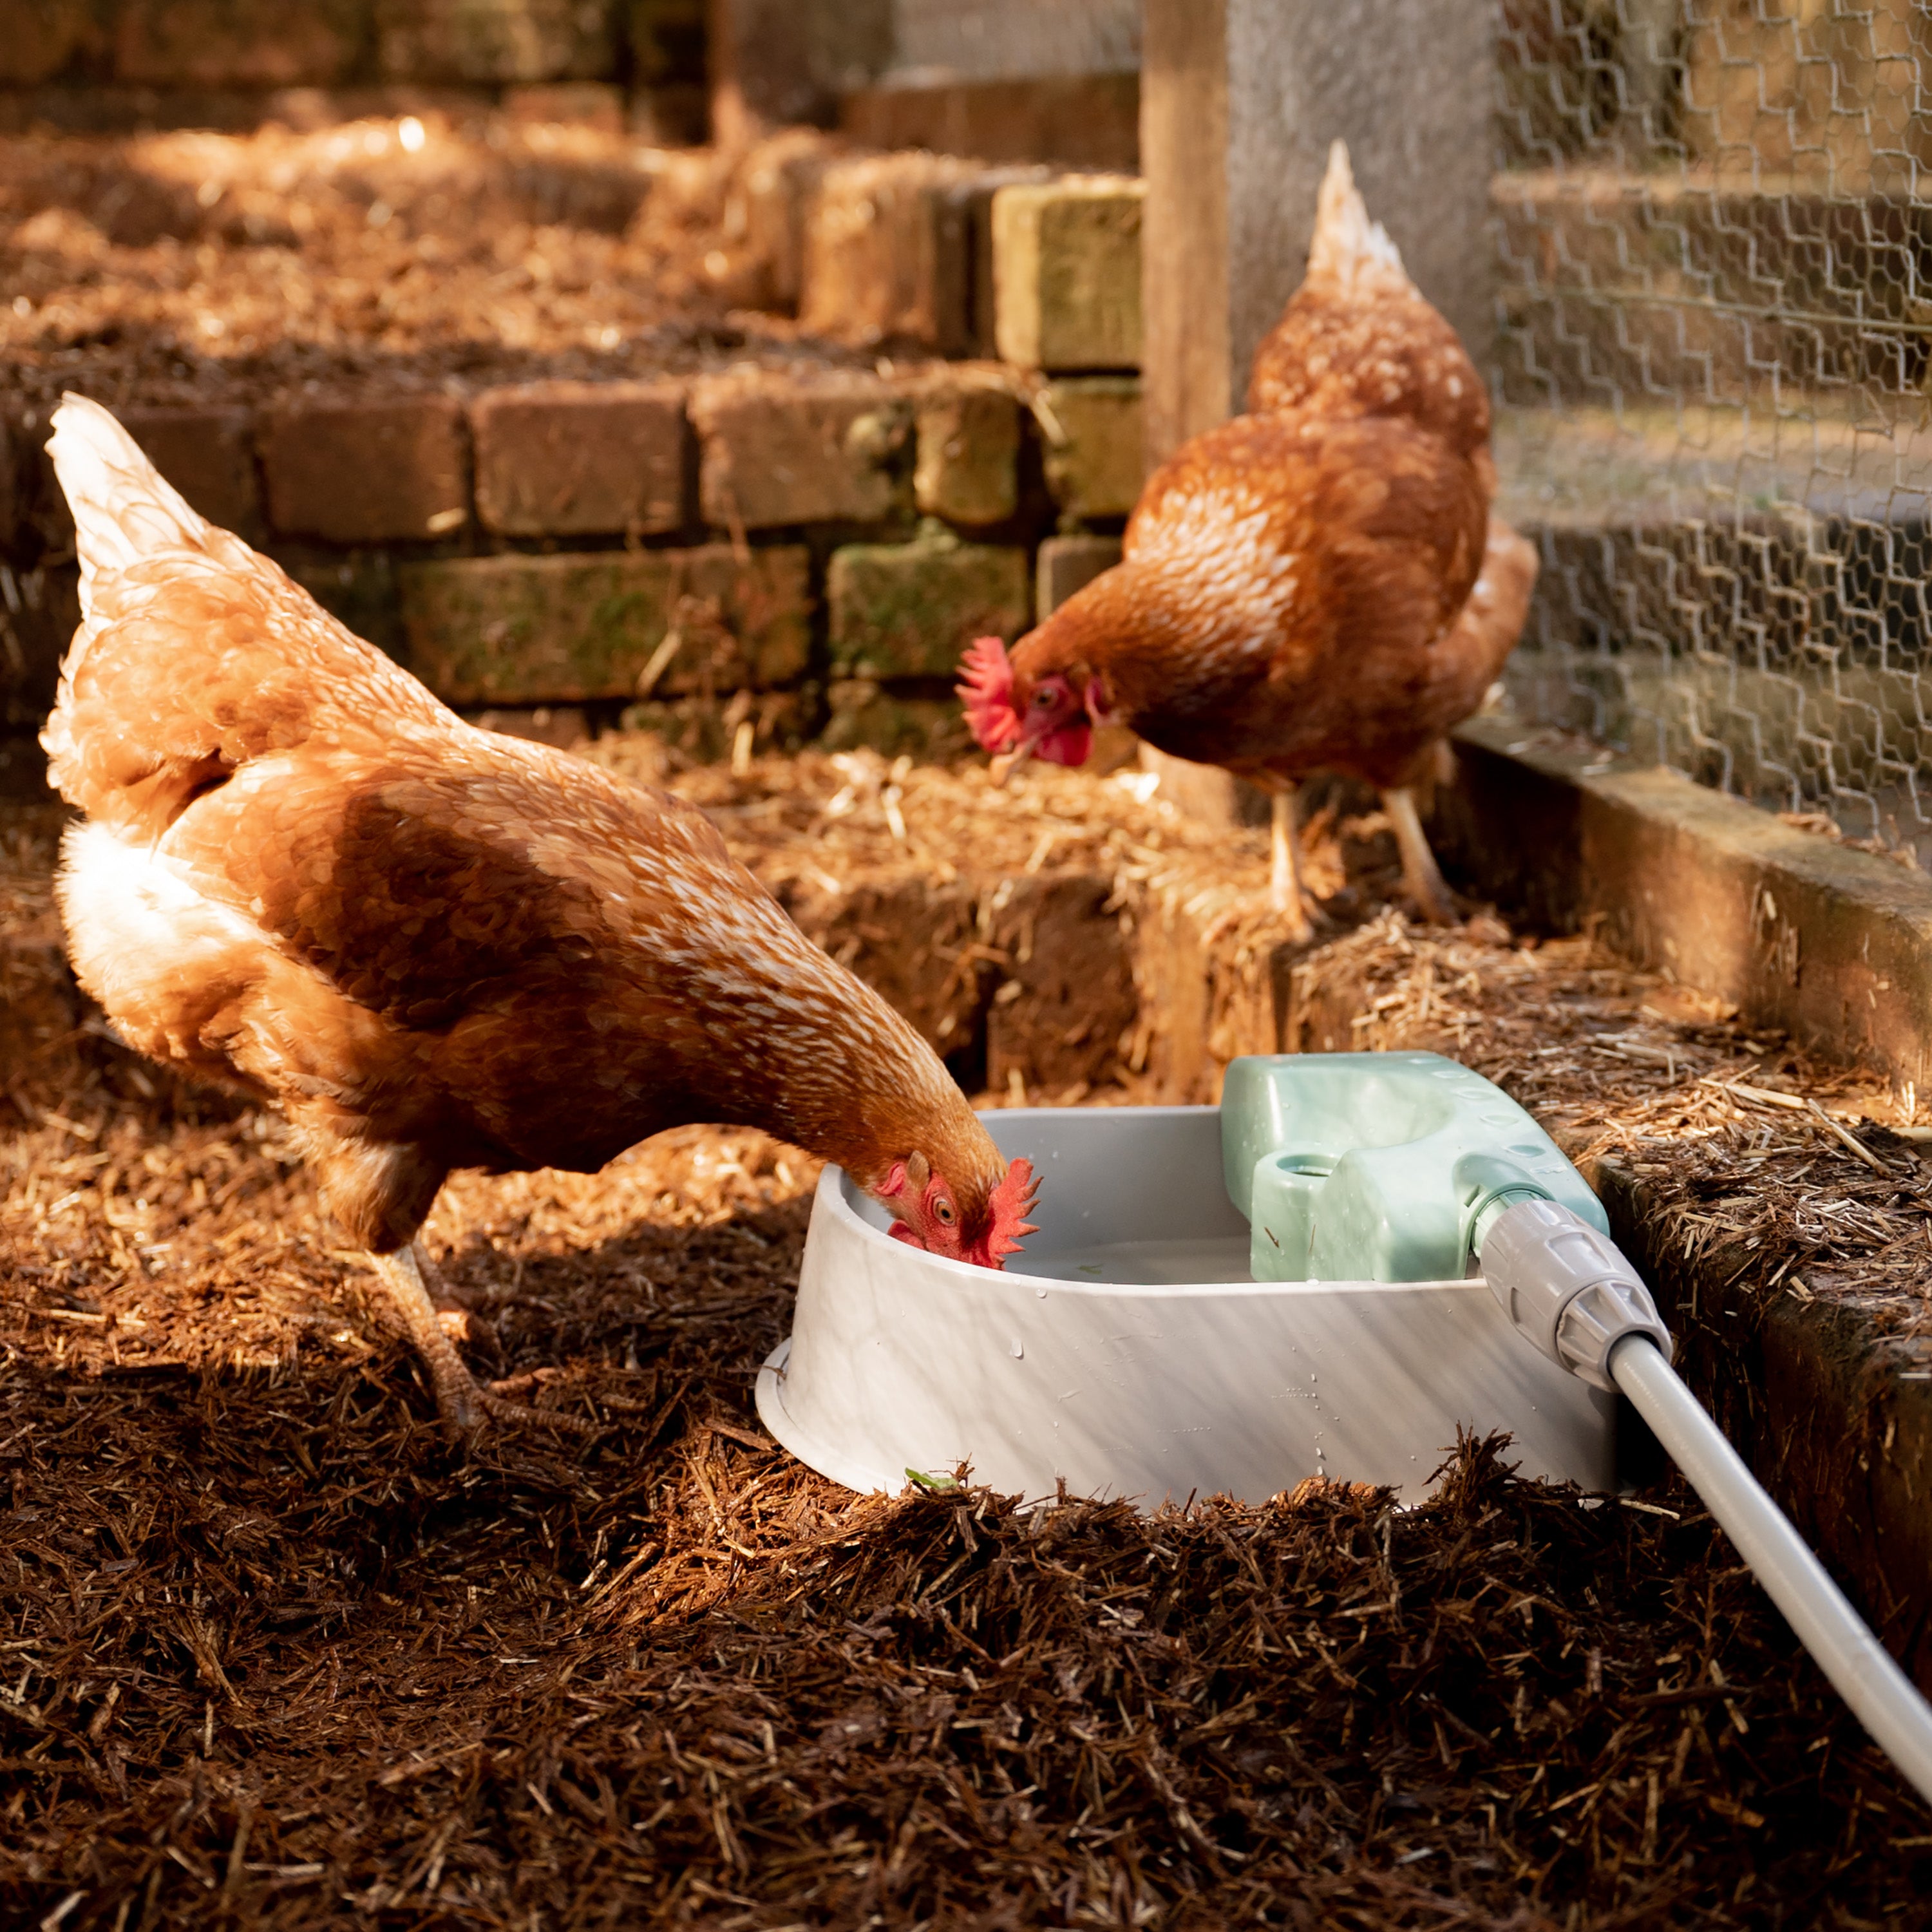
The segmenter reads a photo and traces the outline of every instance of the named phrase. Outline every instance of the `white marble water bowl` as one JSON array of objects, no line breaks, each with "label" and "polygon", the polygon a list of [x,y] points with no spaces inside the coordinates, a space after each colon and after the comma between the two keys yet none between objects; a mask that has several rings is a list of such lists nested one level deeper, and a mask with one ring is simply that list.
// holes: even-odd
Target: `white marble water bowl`
[{"label": "white marble water bowl", "polygon": [[836,1167],[825,1168],[814,1199],[792,1333],[757,1377],[758,1412],[773,1436],[811,1467],[854,1490],[898,1492],[911,1470],[940,1477],[970,1464],[974,1480],[1030,1498],[1052,1496],[1060,1478],[1075,1495],[1131,1498],[1144,1508],[1220,1492],[1256,1503],[1309,1476],[1390,1486],[1417,1501],[1462,1429],[1510,1430],[1522,1475],[1606,1490],[1615,1481],[1614,1399],[1566,1373],[1513,1332],[1484,1281],[1256,1282],[1248,1271],[1250,1231],[1223,1184],[1219,1110],[1210,1106],[1001,1110],[983,1118],[1004,1154],[1030,1159],[1041,1180],[1035,1232],[1004,1273],[941,1258],[889,1238],[887,1216]]}]

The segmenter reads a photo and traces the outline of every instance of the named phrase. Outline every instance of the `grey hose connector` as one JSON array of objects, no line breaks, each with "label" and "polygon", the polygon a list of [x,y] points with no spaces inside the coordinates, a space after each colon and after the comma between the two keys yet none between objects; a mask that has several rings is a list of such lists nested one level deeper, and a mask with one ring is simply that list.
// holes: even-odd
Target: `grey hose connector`
[{"label": "grey hose connector", "polygon": [[1516,1201],[1480,1232],[1480,1259],[1486,1281],[1513,1324],[1560,1366],[1600,1389],[1615,1389],[1607,1363],[1616,1343],[1630,1334],[1645,1334],[1669,1360],[1673,1351],[1671,1339],[1640,1276],[1611,1240],[1568,1209],[1545,1198]]},{"label": "grey hose connector", "polygon": [[1484,1232],[1480,1256],[1486,1280],[1514,1325],[1544,1353],[1587,1382],[1623,1393],[1652,1427],[1846,1704],[1927,1802],[1932,1804],[1932,1711],[1670,1366],[1671,1340],[1640,1276],[1609,1239],[1554,1202],[1535,1200],[1510,1206]]}]

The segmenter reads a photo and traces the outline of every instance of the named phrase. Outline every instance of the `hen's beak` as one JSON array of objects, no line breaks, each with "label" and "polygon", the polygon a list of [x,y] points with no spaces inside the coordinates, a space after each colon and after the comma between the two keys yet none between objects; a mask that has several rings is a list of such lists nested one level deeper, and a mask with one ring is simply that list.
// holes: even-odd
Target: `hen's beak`
[{"label": "hen's beak", "polygon": [[1033,755],[1035,742],[1030,739],[1023,739],[1015,750],[990,760],[989,768],[992,772],[995,785],[1004,788],[1022,765]]}]

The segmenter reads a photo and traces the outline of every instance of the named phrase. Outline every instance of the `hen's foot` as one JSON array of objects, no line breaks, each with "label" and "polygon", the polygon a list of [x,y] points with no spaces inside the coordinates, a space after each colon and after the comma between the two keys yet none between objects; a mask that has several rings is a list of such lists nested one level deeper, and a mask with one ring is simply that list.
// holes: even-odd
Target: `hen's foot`
[{"label": "hen's foot", "polygon": [[478,1385],[462,1360],[444,1322],[448,1311],[438,1310],[424,1282],[422,1258],[416,1243],[395,1252],[370,1258],[429,1376],[442,1426],[452,1437],[472,1436],[487,1423],[519,1426],[533,1425],[579,1436],[596,1433],[596,1426],[574,1417],[536,1409],[506,1400]]}]

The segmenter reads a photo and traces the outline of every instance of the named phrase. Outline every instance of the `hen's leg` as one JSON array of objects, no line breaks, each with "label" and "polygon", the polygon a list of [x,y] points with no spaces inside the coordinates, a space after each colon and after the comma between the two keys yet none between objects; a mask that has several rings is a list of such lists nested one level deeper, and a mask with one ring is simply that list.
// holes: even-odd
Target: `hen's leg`
[{"label": "hen's leg", "polygon": [[492,1328],[462,1298],[453,1292],[441,1270],[418,1238],[412,1245],[418,1271],[431,1299],[440,1327],[454,1343],[472,1346],[482,1341],[494,1348],[496,1341]]},{"label": "hen's leg", "polygon": [[1298,942],[1310,938],[1311,928],[1303,900],[1297,853],[1294,809],[1297,789],[1290,784],[1275,788],[1271,796],[1271,842],[1270,902],[1274,912],[1288,916],[1291,923],[1291,937]]},{"label": "hen's leg", "polygon": [[534,1423],[574,1433],[590,1433],[590,1426],[574,1418],[529,1408],[505,1400],[478,1387],[462,1361],[424,1282],[416,1243],[392,1253],[370,1258],[428,1371],[445,1429],[454,1436],[474,1433],[487,1420],[521,1424]]},{"label": "hen's leg", "polygon": [[1412,790],[1403,787],[1383,793],[1384,805],[1396,836],[1402,860],[1405,887],[1425,919],[1433,924],[1457,923],[1458,915],[1423,830]]}]

